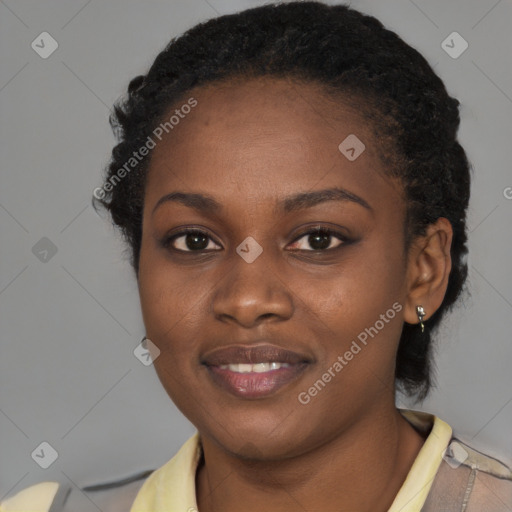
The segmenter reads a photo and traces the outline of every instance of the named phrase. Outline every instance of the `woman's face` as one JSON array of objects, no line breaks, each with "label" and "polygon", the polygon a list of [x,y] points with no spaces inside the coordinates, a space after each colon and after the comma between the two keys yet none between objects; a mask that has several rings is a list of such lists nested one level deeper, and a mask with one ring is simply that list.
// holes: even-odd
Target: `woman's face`
[{"label": "woman's face", "polygon": [[[231,453],[279,459],[304,453],[347,431],[355,423],[392,407],[395,357],[402,326],[406,292],[406,260],[403,246],[405,205],[400,187],[385,176],[369,126],[353,109],[329,102],[313,85],[293,85],[283,80],[263,79],[198,88],[189,93],[198,103],[174,125],[153,150],[146,187],[139,271],[139,290],[147,336],[161,351],[154,363],[160,379],[171,398],[200,433]],[[195,228],[200,234],[183,234],[184,228]]]}]

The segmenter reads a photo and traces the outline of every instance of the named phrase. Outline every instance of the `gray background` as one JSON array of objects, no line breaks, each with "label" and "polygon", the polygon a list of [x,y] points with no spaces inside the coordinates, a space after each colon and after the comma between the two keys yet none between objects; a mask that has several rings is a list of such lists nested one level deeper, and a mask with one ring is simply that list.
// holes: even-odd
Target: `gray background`
[{"label": "gray background", "polygon": [[[152,366],[144,366],[132,353],[144,334],[135,282],[121,242],[107,221],[100,219],[89,203],[115,141],[106,120],[112,103],[124,92],[130,78],[145,71],[171,37],[208,18],[265,3],[247,0],[87,1],[0,0],[0,49],[3,69],[0,80],[0,145],[2,150],[0,204],[1,251],[0,298],[1,315],[0,402],[0,498],[41,480],[68,480],[81,486],[128,475],[137,470],[155,468],[166,462],[193,431],[192,425],[180,415],[160,385]],[[510,271],[512,200],[511,148],[512,108],[512,2],[508,0],[352,1],[353,7],[375,16],[425,55],[445,82],[450,93],[462,101],[460,139],[475,169],[469,218],[470,242],[470,295],[445,324],[438,352],[438,387],[420,409],[433,412],[452,425],[457,433],[476,447],[512,463],[512,387],[510,365],[512,358],[512,276]],[[40,468],[30,455],[43,440],[49,442],[60,456],[47,470]],[[42,59],[30,46],[42,31],[48,31],[60,46],[48,59]],[[455,60],[442,49],[441,42],[455,30],[469,42],[469,48]],[[58,248],[56,254],[42,262],[31,249],[44,236]]]}]

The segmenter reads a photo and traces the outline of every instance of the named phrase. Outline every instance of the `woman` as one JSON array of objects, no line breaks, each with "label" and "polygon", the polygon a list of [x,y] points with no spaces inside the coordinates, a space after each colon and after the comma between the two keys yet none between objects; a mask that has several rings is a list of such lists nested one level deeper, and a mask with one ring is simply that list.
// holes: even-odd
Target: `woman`
[{"label": "woman", "polygon": [[[107,208],[129,244],[138,285],[149,350],[160,380],[171,398],[198,431],[168,463],[150,474],[108,489],[87,489],[105,498],[100,509],[137,512],[262,510],[275,511],[503,511],[512,509],[512,473],[503,463],[477,452],[455,438],[449,425],[434,415],[395,408],[396,388],[422,400],[430,390],[432,337],[442,318],[461,295],[467,274],[466,217],[470,187],[469,162],[457,139],[459,101],[451,97],[424,58],[376,20],[344,5],[330,6],[311,1],[262,6],[200,24],[169,44],[146,73],[131,80],[126,98],[116,106],[113,126],[119,138],[102,188],[95,190],[95,202]],[[73,494],[46,483],[37,487],[50,505],[72,511]],[[1,510],[14,510],[24,496],[17,496]]]}]

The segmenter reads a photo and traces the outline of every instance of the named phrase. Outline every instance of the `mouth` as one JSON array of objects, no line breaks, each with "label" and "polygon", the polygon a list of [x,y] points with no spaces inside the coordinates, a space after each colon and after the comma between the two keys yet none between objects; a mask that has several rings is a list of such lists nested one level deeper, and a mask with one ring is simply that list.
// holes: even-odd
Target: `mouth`
[{"label": "mouth", "polygon": [[252,399],[264,398],[274,394],[283,387],[299,378],[306,369],[312,362],[311,358],[302,354],[271,345],[243,346],[238,345],[215,350],[206,354],[200,362],[206,367],[209,376],[215,384],[225,391],[239,398]]}]

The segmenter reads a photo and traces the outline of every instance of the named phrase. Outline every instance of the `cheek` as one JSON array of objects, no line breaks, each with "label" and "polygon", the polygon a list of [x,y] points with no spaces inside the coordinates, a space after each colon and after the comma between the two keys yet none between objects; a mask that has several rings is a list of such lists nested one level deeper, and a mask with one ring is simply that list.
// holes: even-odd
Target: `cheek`
[{"label": "cheek", "polygon": [[197,309],[201,307],[201,299],[205,292],[201,288],[201,280],[192,278],[184,279],[184,273],[175,270],[159,256],[142,249],[139,267],[139,293],[142,313],[147,337],[153,341],[162,352],[179,352],[183,350],[178,340],[191,340],[187,347],[193,347],[194,327],[198,325]]},{"label": "cheek", "polygon": [[154,361],[154,366],[162,385],[176,405],[185,413],[192,392],[197,400],[201,393],[200,389],[196,389],[196,369],[193,365],[197,361],[199,348],[198,346],[200,321],[197,314],[198,308],[205,307],[201,302],[202,293],[194,286],[195,280],[184,281],[183,274],[170,270],[169,266],[158,262],[158,258],[151,258],[141,252],[141,258],[139,268],[139,293],[146,335],[159,349],[159,355]]},{"label": "cheek", "polygon": [[391,301],[400,300],[406,274],[406,269],[402,249],[402,240],[395,231],[372,237],[366,244],[364,252],[358,260],[354,262],[354,280],[351,280],[351,285],[354,289],[354,294],[362,300],[366,302],[368,307],[377,306],[381,308]]},{"label": "cheek", "polygon": [[357,325],[357,318],[364,318],[371,319],[377,314],[383,313],[396,301],[401,299],[406,270],[404,266],[400,252],[388,244],[380,244],[375,241],[369,241],[356,250],[339,265],[332,268],[330,277],[317,283],[310,283],[307,287],[307,293],[303,293],[303,300],[319,315],[326,319],[334,321],[338,320],[347,325]]},{"label": "cheek", "polygon": [[[356,251],[337,270],[333,270],[333,277],[316,286],[310,287],[306,302],[313,314],[309,314],[328,335],[321,340],[325,351],[321,363],[322,367],[329,367],[339,355],[343,356],[352,347],[357,356],[347,356],[358,363],[348,365],[358,372],[368,372],[384,376],[393,364],[402,328],[403,290],[405,271],[401,253],[397,244],[386,244],[384,240],[372,240]],[[357,374],[347,371],[354,378],[358,378]],[[355,341],[361,350],[351,345]]]}]

